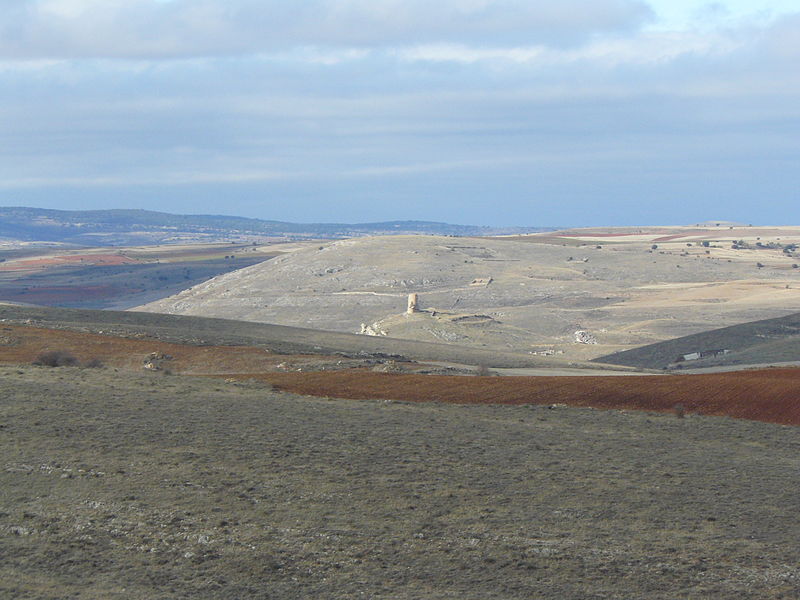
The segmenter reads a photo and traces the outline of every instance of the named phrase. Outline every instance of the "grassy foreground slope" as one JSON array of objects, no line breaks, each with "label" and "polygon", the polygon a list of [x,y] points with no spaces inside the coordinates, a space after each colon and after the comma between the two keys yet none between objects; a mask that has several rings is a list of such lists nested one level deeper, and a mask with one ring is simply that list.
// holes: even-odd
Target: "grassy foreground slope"
[{"label": "grassy foreground slope", "polygon": [[797,553],[799,498],[790,480],[800,467],[800,429],[729,419],[515,406],[465,406],[314,399],[216,380],[71,368],[0,367],[0,597],[44,600],[69,597],[142,599],[159,598],[429,598],[433,599],[542,598],[796,598],[800,593]]},{"label": "grassy foreground slope", "polygon": [[645,346],[601,357],[595,360],[603,363],[655,369],[668,367],[675,364],[678,358],[689,353],[728,350],[728,353],[682,363],[688,368],[741,364],[745,365],[766,364],[800,360],[800,312],[784,317],[755,321],[713,330]]}]

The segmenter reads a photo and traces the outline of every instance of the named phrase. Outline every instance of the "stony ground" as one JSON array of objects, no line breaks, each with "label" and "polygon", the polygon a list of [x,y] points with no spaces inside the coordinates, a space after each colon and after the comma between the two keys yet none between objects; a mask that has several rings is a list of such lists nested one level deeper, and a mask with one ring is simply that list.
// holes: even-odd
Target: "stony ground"
[{"label": "stony ground", "polygon": [[[390,236],[342,240],[305,248],[258,265],[224,275],[138,309],[187,315],[220,317],[357,333],[362,327],[396,338],[452,343],[471,347],[520,352],[559,352],[569,360],[590,359],[633,347],[739,323],[800,312],[800,268],[792,268],[800,259],[794,244],[800,241],[800,229],[712,228],[621,229],[612,234],[579,230],[561,235],[552,233],[512,238],[458,238],[435,236]],[[418,293],[422,312],[404,315],[408,293]],[[597,343],[575,343],[577,331],[587,331],[586,339]],[[733,240],[746,241],[733,250]]]},{"label": "stony ground", "polygon": [[255,384],[97,369],[0,366],[0,597],[17,598],[560,598],[796,598],[800,593],[800,567],[797,561],[800,428],[721,418],[521,406],[467,406],[317,399],[276,392]]}]

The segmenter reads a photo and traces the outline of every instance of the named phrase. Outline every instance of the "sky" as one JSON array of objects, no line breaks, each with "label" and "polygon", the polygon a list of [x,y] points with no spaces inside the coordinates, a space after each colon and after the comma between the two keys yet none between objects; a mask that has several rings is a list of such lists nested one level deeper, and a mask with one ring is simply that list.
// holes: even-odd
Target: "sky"
[{"label": "sky", "polygon": [[161,0],[0,0],[0,205],[69,209],[140,208],[178,213],[236,215],[297,222],[366,222],[413,219],[497,226],[578,226],[685,224],[717,219],[757,224],[800,224],[800,3],[796,0],[703,2],[655,0]]}]

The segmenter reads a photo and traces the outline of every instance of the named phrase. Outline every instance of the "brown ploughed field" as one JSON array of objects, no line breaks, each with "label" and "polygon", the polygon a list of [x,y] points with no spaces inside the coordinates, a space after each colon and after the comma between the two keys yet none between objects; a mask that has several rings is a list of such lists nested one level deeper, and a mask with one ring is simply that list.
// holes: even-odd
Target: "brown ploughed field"
[{"label": "brown ploughed field", "polygon": [[567,406],[663,412],[676,410],[676,405],[681,405],[686,413],[733,417],[781,424],[800,425],[800,369],[790,368],[715,374],[689,375],[657,375],[645,377],[603,376],[471,377],[340,371],[305,373],[271,373],[262,377],[280,389],[307,395],[356,399],[388,399],[419,402],[442,402],[462,404],[563,404]]}]

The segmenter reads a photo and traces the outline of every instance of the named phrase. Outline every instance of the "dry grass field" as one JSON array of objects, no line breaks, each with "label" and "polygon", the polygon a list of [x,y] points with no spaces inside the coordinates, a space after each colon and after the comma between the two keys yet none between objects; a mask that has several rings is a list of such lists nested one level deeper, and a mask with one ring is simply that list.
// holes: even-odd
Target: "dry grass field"
[{"label": "dry grass field", "polygon": [[221,380],[97,369],[4,366],[0,368],[0,597],[35,600],[71,598],[231,598],[552,599],[796,598],[800,592],[800,572],[797,561],[800,428],[733,419],[585,409],[321,399],[274,391],[257,383],[226,383]]}]

